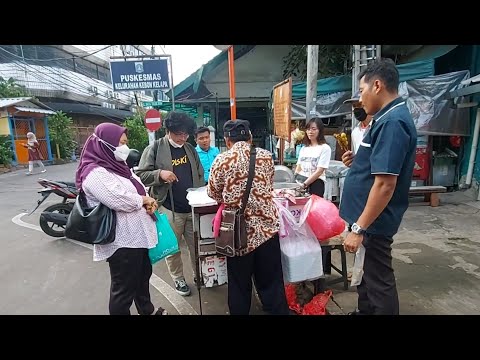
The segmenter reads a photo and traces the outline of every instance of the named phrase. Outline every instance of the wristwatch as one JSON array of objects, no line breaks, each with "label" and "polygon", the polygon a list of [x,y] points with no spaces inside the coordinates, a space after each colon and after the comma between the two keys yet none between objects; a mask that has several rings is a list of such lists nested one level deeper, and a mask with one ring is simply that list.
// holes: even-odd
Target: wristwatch
[{"label": "wristwatch", "polygon": [[357,223],[354,223],[351,227],[351,231],[354,233],[358,235],[362,235],[365,234],[365,230],[360,227]]}]

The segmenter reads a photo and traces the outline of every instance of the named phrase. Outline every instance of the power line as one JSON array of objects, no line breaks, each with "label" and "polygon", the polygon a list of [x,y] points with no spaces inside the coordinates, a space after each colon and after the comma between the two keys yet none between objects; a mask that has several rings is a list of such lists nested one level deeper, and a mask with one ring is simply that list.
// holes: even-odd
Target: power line
[{"label": "power line", "polygon": [[[42,74],[45,78],[49,78],[51,80],[52,84],[62,87],[62,85],[58,80],[54,78],[49,75],[42,72],[37,69],[35,72],[33,71],[29,74],[33,77],[37,79],[40,83],[43,82],[44,78],[39,77],[38,73]],[[96,114],[104,117],[115,122],[119,121],[110,117],[99,109],[95,109],[97,113]],[[75,89],[79,93],[88,96],[93,96],[82,90],[81,88],[75,87],[71,85],[71,87]],[[70,100],[83,105],[87,104],[73,99],[70,99]],[[79,84],[70,80],[68,80],[72,83]],[[51,110],[57,112],[57,111],[49,107]],[[26,64],[25,65],[29,67],[31,66],[27,64]]]},{"label": "power line", "polygon": [[[25,76],[28,76],[27,67],[33,72],[38,72],[44,76],[43,82],[48,81],[64,90],[66,85],[71,88],[79,92],[80,95],[94,96],[91,93],[90,86],[106,87],[108,92],[111,85],[101,80],[94,77],[90,74],[87,76],[75,70],[75,66],[71,69],[62,61],[87,57],[93,54],[106,49],[114,45],[110,45],[81,57],[67,57],[47,59],[32,59],[17,55],[5,49],[0,46],[0,50],[8,54],[13,57],[24,60],[22,62],[2,56],[1,57],[13,64],[23,66],[25,70]],[[135,99],[138,106],[138,99],[135,91],[133,96],[128,93],[123,93],[122,96],[127,99],[122,101],[119,97],[112,100],[122,103],[126,106],[131,106],[134,99]],[[53,64],[48,66],[27,64],[26,60],[33,61],[48,61],[58,63],[58,67]],[[49,74],[39,70],[44,67],[46,71],[54,74],[60,78],[66,80],[66,84],[62,84],[59,80],[54,78]],[[112,98],[98,93],[94,95],[105,99],[109,102]],[[144,51],[135,46],[132,46],[140,52],[145,53]],[[61,74],[63,69],[69,72],[67,74]],[[97,77],[98,75],[98,64],[94,64],[97,66]],[[86,77],[89,81],[79,76]],[[34,77],[40,80],[38,76]],[[36,51],[42,50],[41,48]],[[75,79],[79,81],[74,81]]]},{"label": "power line", "polygon": [[1,50],[11,55],[23,60],[33,61],[37,61],[41,62],[46,61],[65,60],[78,59],[82,59],[95,54],[99,52],[107,49],[115,45],[109,45],[105,47],[83,56],[77,56],[67,57],[48,59],[37,59],[25,58],[9,51],[0,46],[0,50]]},{"label": "power line", "polygon": [[[19,66],[28,67],[33,72],[37,71],[46,77],[44,79],[50,79],[53,84],[58,86],[62,88],[65,85],[69,85],[73,88],[80,92],[83,92],[90,96],[89,88],[90,84],[84,79],[78,76],[84,76],[88,79],[92,80],[93,83],[101,83],[96,85],[104,86],[108,88],[109,84],[97,79],[91,78],[85,75],[66,69],[70,78],[61,73],[62,68],[56,69],[55,66],[51,66],[33,65],[25,63],[14,61],[13,59],[12,64],[18,64]],[[57,81],[59,80],[54,78],[46,72],[40,71],[40,68],[44,68],[45,71],[49,71],[55,74],[62,79],[66,80],[66,84],[62,84]],[[123,94],[129,101],[133,100],[133,97],[127,93]],[[106,96],[101,94],[97,94],[97,96],[100,96],[108,100],[111,100]],[[0,57],[6,60],[11,60],[2,55],[0,53]],[[71,84],[73,84],[80,86],[76,87]],[[81,82],[81,83],[74,80],[75,79]],[[128,106],[131,104],[124,104]],[[117,100],[121,102],[120,99]]]}]

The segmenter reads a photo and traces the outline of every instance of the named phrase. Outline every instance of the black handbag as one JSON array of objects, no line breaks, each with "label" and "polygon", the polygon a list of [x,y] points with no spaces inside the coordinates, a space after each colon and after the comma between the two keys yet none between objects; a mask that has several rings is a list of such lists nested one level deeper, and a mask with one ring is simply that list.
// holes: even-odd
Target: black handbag
[{"label": "black handbag", "polygon": [[240,209],[232,210],[223,210],[219,236],[215,240],[216,252],[229,257],[234,257],[236,252],[247,248],[248,244],[247,237],[247,226],[245,218],[245,212],[253,181],[255,171],[256,149],[252,144],[250,151],[249,168],[249,172],[245,191]]},{"label": "black handbag", "polygon": [[101,203],[94,207],[88,207],[84,192],[80,191],[72,210],[68,218],[65,230],[65,235],[67,238],[90,244],[102,245],[111,243],[115,240],[116,222],[116,212]]}]

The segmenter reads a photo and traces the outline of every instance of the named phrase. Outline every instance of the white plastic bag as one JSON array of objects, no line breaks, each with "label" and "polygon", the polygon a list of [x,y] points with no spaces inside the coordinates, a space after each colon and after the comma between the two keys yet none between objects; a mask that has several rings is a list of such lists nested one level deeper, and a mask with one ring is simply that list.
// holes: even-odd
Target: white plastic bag
[{"label": "white plastic bag", "polygon": [[279,215],[279,220],[280,224],[279,231],[279,235],[280,237],[284,237],[288,235],[287,229],[285,227],[285,223],[286,221],[284,216],[283,215],[290,212],[288,208],[288,201],[285,199],[275,199],[274,197],[274,202],[277,207]]},{"label": "white plastic bag", "polygon": [[208,196],[207,190],[207,186],[201,186],[203,187],[195,188],[191,188],[187,189],[187,194],[186,198],[188,201],[190,206],[204,206],[217,205],[217,202],[213,199]]},{"label": "white plastic bag", "polygon": [[364,247],[361,243],[355,255],[354,265],[352,271],[351,284],[349,285],[353,286],[357,286],[361,283],[364,271],[363,270],[364,261],[365,257],[365,249]]},{"label": "white plastic bag", "polygon": [[298,222],[291,212],[280,203],[276,202],[280,215],[283,231],[286,235],[280,237],[281,258],[284,278],[285,282],[292,283],[317,279],[323,275],[322,251],[321,246],[306,220],[306,214],[302,214]]}]

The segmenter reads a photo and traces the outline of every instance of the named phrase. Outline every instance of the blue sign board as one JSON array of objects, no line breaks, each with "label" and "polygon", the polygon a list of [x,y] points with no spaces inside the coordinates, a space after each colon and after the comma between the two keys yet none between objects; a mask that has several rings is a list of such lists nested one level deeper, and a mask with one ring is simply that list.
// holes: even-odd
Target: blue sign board
[{"label": "blue sign board", "polygon": [[168,67],[168,59],[156,59],[140,60],[126,61],[114,61],[110,62],[111,75],[113,88],[114,91],[130,91],[153,90],[171,90]]}]

